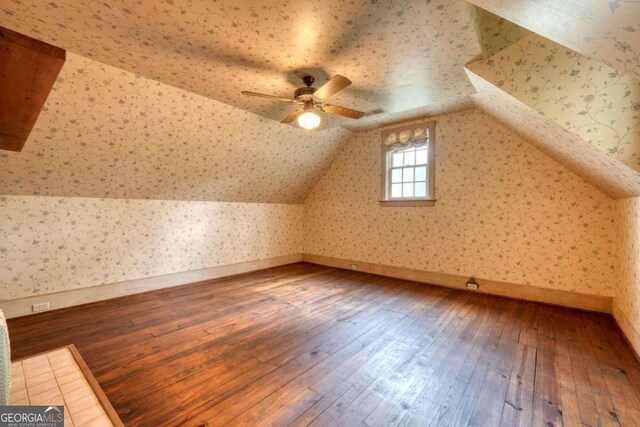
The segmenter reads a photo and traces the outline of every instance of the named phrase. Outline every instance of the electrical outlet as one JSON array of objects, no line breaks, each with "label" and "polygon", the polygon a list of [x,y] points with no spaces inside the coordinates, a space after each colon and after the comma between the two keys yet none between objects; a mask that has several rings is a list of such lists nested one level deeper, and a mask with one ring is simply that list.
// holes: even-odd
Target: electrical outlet
[{"label": "electrical outlet", "polygon": [[358,270],[358,266],[355,264],[351,264],[350,268],[352,269],[350,270]]},{"label": "electrical outlet", "polygon": [[478,290],[479,288],[479,283],[473,278],[471,278],[467,281],[466,286],[467,288],[473,290]]},{"label": "electrical outlet", "polygon": [[49,302],[45,302],[43,303],[33,304],[32,307],[32,312],[37,312],[46,311],[50,309]]},{"label": "electrical outlet", "polygon": [[257,270],[258,269],[258,265],[256,264],[252,265],[251,266],[251,271]]}]

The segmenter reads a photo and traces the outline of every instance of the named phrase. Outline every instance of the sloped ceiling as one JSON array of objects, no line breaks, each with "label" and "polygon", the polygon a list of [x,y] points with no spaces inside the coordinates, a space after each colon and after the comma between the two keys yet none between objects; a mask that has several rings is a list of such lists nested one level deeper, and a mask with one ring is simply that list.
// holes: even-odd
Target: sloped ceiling
[{"label": "sloped ceiling", "polygon": [[475,20],[484,56],[465,65],[468,75],[479,94],[471,96],[479,107],[499,119],[551,156],[611,196],[616,198],[640,195],[640,95],[640,84],[631,73],[620,72],[595,59],[576,52],[475,6],[471,6],[471,14]]},{"label": "sloped ceiling", "polygon": [[461,97],[449,99],[442,102],[434,103],[424,107],[420,107],[396,113],[384,114],[368,117],[366,121],[359,120],[348,126],[348,129],[356,132],[392,124],[397,124],[413,120],[417,118],[423,119],[427,117],[435,116],[453,112],[457,112],[473,108],[475,108],[475,104],[470,96],[465,95]]},{"label": "sloped ceiling", "polygon": [[[318,86],[335,74],[344,74],[355,83],[332,99],[333,103],[368,111],[382,106],[390,115],[462,98],[474,92],[461,66],[480,52],[464,2],[459,0],[357,1],[346,2],[341,0],[283,2],[270,0],[247,1],[169,0],[162,2],[124,0],[117,2],[79,0],[54,0],[33,2],[5,1],[0,10],[0,24],[79,54],[222,102],[278,121],[294,107],[286,104],[247,97],[240,94],[242,89],[290,97],[294,89],[302,85],[299,77],[308,72],[316,77]],[[356,122],[339,118],[324,121],[327,128],[339,124],[348,126]],[[369,120],[365,118],[357,125],[361,127]]]},{"label": "sloped ceiling", "polygon": [[546,154],[613,198],[635,197],[640,195],[640,175],[629,167],[604,153],[575,134],[568,131],[550,118],[539,113],[531,107],[468,70],[469,77],[478,91],[472,98],[478,107],[503,123]]},{"label": "sloped ceiling", "polygon": [[[26,3],[17,0],[0,5],[0,24],[69,50],[69,60],[22,154],[0,153],[0,194],[286,203],[301,203],[350,134],[336,124],[358,130],[425,115],[433,115],[471,107],[470,99],[511,126],[532,142],[613,197],[639,195],[638,175],[613,159],[594,157],[595,150],[571,145],[572,137],[516,99],[487,87],[476,96],[462,65],[482,53],[464,1],[449,0],[289,2],[262,1],[223,2],[176,0],[161,2],[104,2],[59,0]],[[287,114],[292,106],[241,96],[241,89],[289,96],[305,72],[315,75],[319,85],[338,72],[355,81],[331,102],[365,110],[383,107],[388,113],[356,121],[324,119],[325,129],[313,137],[305,131],[271,121]],[[594,18],[579,46],[631,75],[638,70],[633,62],[636,40],[622,39],[638,28],[617,13],[628,5],[614,0],[609,8],[614,30],[602,35],[606,22]],[[573,22],[568,10],[537,0],[513,1],[543,14],[541,33],[574,40],[556,27]],[[480,39],[486,57],[502,54],[513,40],[520,41],[522,28],[512,24],[508,33],[493,34],[486,30],[502,19],[485,14]],[[504,1],[472,0],[473,4],[488,3],[492,12],[520,19],[520,11]],[[533,125],[546,130],[543,140]],[[589,1],[594,12],[601,6]]]},{"label": "sloped ceiling", "polygon": [[628,74],[623,74],[593,59],[586,57],[536,34],[532,33],[483,61],[477,61],[466,64],[467,68],[559,124],[608,155],[636,170],[640,170],[640,82],[635,80]]},{"label": "sloped ceiling", "polygon": [[0,151],[0,194],[178,200],[203,200],[241,202],[302,203],[351,131],[336,128],[313,135],[301,129],[283,125],[210,99],[73,54],[68,54],[67,61],[22,152]]},{"label": "sloped ceiling", "polygon": [[599,60],[623,73],[629,73],[640,80],[640,2],[633,0],[565,0],[561,1],[545,0],[467,0],[471,3],[582,54]]},{"label": "sloped ceiling", "polygon": [[469,4],[469,10],[482,51],[483,57],[486,59],[500,51],[516,43],[522,38],[531,34],[531,32],[503,18],[478,7],[473,5]]}]

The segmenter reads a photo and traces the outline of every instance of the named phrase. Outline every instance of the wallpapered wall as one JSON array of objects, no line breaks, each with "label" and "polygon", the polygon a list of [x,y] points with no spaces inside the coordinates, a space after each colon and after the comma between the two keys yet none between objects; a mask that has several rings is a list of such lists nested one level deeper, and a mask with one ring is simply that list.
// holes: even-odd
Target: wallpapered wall
[{"label": "wallpapered wall", "polygon": [[578,52],[601,61],[623,73],[628,73],[640,80],[640,38],[637,34],[640,30],[640,3],[635,0],[567,0],[562,1],[536,0],[466,0],[472,3]]},{"label": "wallpapered wall", "polygon": [[69,53],[66,64],[22,152],[0,152],[0,194],[176,200],[199,200],[244,202],[301,203],[329,164],[350,132],[343,129],[332,129],[317,133],[314,139],[302,129],[277,123],[221,103]]},{"label": "wallpapered wall", "polygon": [[[617,216],[616,220],[618,228],[619,243],[619,267],[619,277],[614,298],[614,303],[627,318],[637,331],[625,331],[627,337],[632,343],[638,352],[640,352],[640,342],[633,337],[640,337],[640,198],[630,198],[617,201]],[[623,322],[619,323],[624,326]]]},{"label": "wallpapered wall", "polygon": [[517,42],[522,38],[528,36],[531,32],[499,16],[493,14],[481,8],[468,3],[468,8],[483,55],[485,59],[508,47]]},{"label": "wallpapered wall", "polygon": [[577,135],[567,130],[550,118],[539,113],[534,109],[468,70],[467,74],[478,92],[471,97],[478,107],[500,121],[535,146],[610,196],[616,198],[640,196],[640,174],[582,139]]},{"label": "wallpapered wall", "polygon": [[607,154],[636,170],[640,170],[640,82],[597,61],[586,57],[538,35],[531,34],[483,61],[478,61],[465,65],[468,69],[567,129]]},{"label": "wallpapered wall", "polygon": [[431,208],[383,208],[378,205],[381,161],[379,130],[354,134],[305,202],[305,253],[447,273],[466,275],[599,295],[612,295],[615,282],[615,252],[614,201],[542,153],[479,110],[468,111],[436,117],[436,206]]},{"label": "wallpapered wall", "polygon": [[0,299],[10,299],[164,274],[194,270],[216,266],[301,252],[303,209],[301,205],[264,204],[75,198],[21,196],[0,196]]}]

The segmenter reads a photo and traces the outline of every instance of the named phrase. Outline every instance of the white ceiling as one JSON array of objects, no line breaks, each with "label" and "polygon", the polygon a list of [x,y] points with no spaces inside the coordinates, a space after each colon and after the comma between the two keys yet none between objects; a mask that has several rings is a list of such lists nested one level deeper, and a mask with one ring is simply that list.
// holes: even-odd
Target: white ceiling
[{"label": "white ceiling", "polygon": [[[455,106],[473,90],[461,66],[481,52],[464,2],[460,0],[356,1],[333,0],[317,1],[224,1],[198,0],[132,1],[48,0],[44,1],[9,1],[1,5],[0,24],[9,28],[94,59],[277,120],[287,115],[294,106],[267,100],[250,98],[240,94],[242,89],[289,97],[302,83],[298,78],[308,72],[316,78],[318,87],[335,73],[347,76],[355,83],[332,99],[333,103],[365,111],[382,106],[391,116],[409,110],[450,103]],[[350,119],[324,120],[327,126],[355,124]],[[366,127],[368,121],[380,122],[380,118],[362,119],[358,127]]]}]

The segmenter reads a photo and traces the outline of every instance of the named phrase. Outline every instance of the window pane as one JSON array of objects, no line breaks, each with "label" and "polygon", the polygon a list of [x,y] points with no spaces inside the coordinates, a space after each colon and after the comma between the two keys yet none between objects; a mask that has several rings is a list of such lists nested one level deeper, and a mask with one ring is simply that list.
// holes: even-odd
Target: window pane
[{"label": "window pane", "polygon": [[415,163],[415,152],[416,151],[412,150],[404,153],[404,164],[405,166],[410,165],[414,165]]},{"label": "window pane", "polygon": [[426,181],[426,167],[422,166],[423,167],[416,167],[415,170],[415,181]]},{"label": "window pane", "polygon": [[427,162],[427,150],[425,149],[421,149],[416,151],[416,164],[426,164]]},{"label": "window pane", "polygon": [[402,184],[392,184],[391,189],[391,197],[395,198],[403,196],[402,195]]},{"label": "window pane", "polygon": [[393,156],[393,162],[392,160],[393,167],[399,167],[403,166],[403,153],[401,152],[399,153],[394,153]]},{"label": "window pane", "polygon": [[413,174],[414,168],[410,167],[408,168],[403,168],[403,182],[409,182],[413,181]]},{"label": "window pane", "polygon": [[400,169],[393,169],[392,172],[392,181],[393,183],[397,183],[402,182],[402,170]]},{"label": "window pane", "polygon": [[402,197],[413,197],[414,192],[413,191],[413,183],[404,183],[403,186],[402,193]]},{"label": "window pane", "polygon": [[420,182],[422,183],[416,183],[415,186],[415,197],[426,197],[426,183],[424,182]]}]

